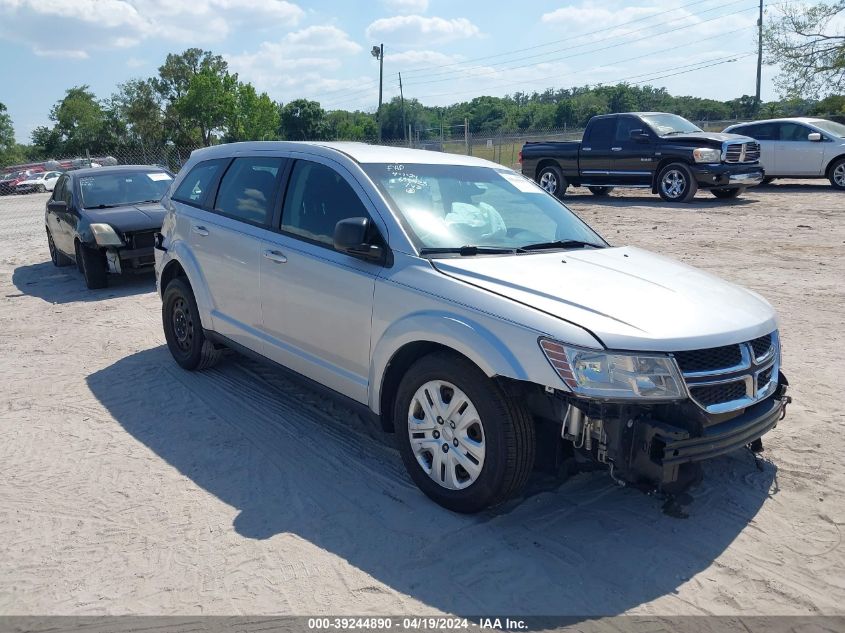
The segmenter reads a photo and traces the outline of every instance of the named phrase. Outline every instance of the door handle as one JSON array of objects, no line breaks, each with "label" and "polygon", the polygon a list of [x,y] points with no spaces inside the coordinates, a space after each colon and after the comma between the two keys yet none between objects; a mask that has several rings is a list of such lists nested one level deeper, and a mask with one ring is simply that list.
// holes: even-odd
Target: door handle
[{"label": "door handle", "polygon": [[209,235],[209,231],[203,226],[192,226],[192,232],[198,235],[203,236],[207,236]]},{"label": "door handle", "polygon": [[622,151],[622,147],[612,147],[611,150],[615,152]]},{"label": "door handle", "polygon": [[281,252],[273,250],[266,250],[262,253],[264,257],[276,263],[287,263],[287,258]]}]

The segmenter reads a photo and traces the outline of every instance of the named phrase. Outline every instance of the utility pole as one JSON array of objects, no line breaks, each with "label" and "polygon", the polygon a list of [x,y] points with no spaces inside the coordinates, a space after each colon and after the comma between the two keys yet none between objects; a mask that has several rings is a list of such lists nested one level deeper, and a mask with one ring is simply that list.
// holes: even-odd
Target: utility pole
[{"label": "utility pole", "polygon": [[[406,122],[404,102],[403,89],[402,83],[401,72],[399,74],[400,100],[402,114],[403,132],[407,129]],[[406,141],[408,140],[406,136]]]},{"label": "utility pole", "polygon": [[381,114],[383,90],[383,67],[384,47],[383,43],[373,47],[371,51],[372,56],[379,60],[379,97],[377,115],[378,139],[380,143],[382,139],[382,129]]},{"label": "utility pole", "polygon": [[756,87],[756,103],[755,108],[759,108],[761,101],[761,73],[762,67],[763,39],[763,4],[764,0],[760,0],[759,5],[758,30],[758,57],[757,64]]}]

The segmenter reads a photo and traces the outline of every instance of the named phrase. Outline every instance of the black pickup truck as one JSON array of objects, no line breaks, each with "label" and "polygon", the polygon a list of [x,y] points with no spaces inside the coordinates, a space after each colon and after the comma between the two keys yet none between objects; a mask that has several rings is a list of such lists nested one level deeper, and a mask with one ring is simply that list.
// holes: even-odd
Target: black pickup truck
[{"label": "black pickup truck", "polygon": [[596,116],[589,120],[582,142],[529,142],[524,145],[520,154],[523,174],[557,197],[562,197],[568,186],[586,186],[594,195],[605,196],[615,187],[649,188],[668,202],[689,202],[699,189],[708,189],[718,198],[735,198],[748,187],[761,183],[765,173],[759,164],[760,146],[753,138],[732,134],[705,132],[680,116],[664,113],[624,113]]}]

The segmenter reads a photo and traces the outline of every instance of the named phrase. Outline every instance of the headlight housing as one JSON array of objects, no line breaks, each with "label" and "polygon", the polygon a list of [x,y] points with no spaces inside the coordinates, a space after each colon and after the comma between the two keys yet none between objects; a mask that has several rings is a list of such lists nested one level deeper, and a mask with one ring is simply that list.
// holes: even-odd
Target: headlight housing
[{"label": "headlight housing", "polygon": [[96,242],[100,246],[122,246],[123,242],[121,238],[109,224],[101,223],[92,223],[90,227]]},{"label": "headlight housing", "polygon": [[717,163],[721,161],[721,152],[719,149],[711,148],[697,148],[693,150],[693,156],[696,163]]},{"label": "headlight housing", "polygon": [[687,397],[684,385],[675,361],[667,355],[605,351],[581,348],[568,345],[549,339],[541,338],[539,344],[549,362],[569,389],[578,395],[596,399],[678,400]]}]

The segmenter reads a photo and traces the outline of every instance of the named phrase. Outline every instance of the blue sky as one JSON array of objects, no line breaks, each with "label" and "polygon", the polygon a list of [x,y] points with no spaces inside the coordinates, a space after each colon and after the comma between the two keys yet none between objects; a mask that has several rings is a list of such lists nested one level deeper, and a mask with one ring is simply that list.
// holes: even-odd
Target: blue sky
[{"label": "blue sky", "polygon": [[[26,143],[33,128],[48,123],[49,108],[73,85],[87,84],[103,99],[127,78],[152,76],[167,54],[195,45],[224,55],[235,72],[281,102],[302,96],[319,100],[325,108],[376,109],[379,65],[369,51],[375,43],[385,45],[385,101],[398,92],[398,72],[402,72],[405,94],[431,105],[443,105],[485,94],[494,95],[627,80],[666,87],[671,93],[725,99],[754,93],[756,0],[702,0],[695,2],[659,0],[591,0],[512,2],[473,0],[373,0],[363,1],[295,0],[0,0],[0,56],[6,68],[0,99],[9,108],[19,141]],[[776,98],[772,84],[774,69],[764,67],[763,100]]]}]

